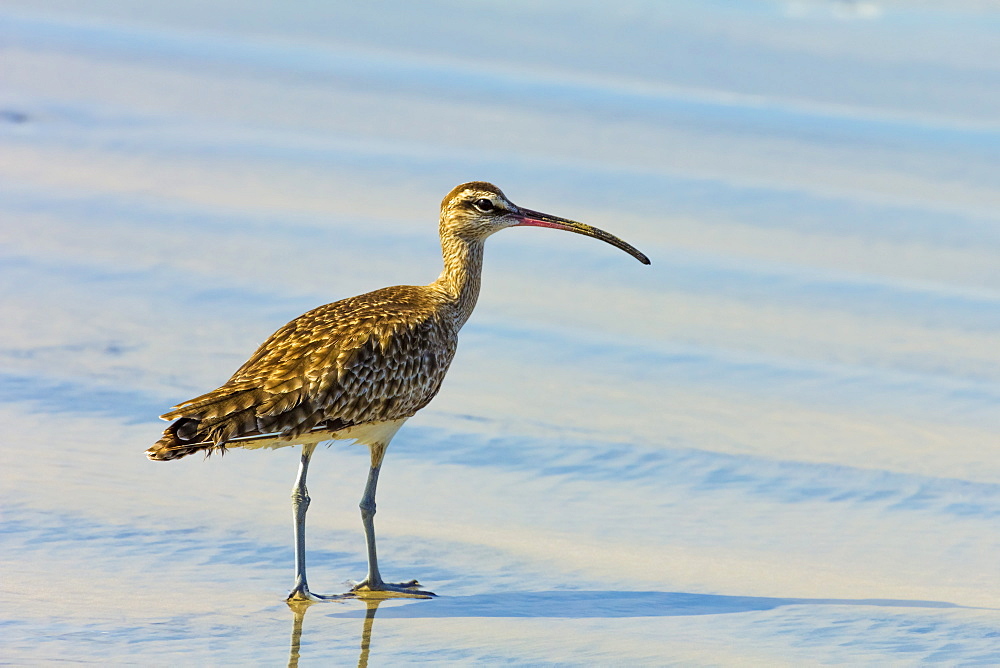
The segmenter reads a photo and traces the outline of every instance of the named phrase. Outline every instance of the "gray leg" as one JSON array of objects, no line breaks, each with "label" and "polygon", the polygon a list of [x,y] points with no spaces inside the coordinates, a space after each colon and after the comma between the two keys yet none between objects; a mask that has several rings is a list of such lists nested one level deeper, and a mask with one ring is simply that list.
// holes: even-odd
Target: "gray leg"
[{"label": "gray leg", "polygon": [[359,505],[366,537],[368,560],[368,573],[364,582],[374,588],[384,585],[379,572],[373,520],[376,510],[375,496],[380,466],[372,466],[370,469],[363,497]]},{"label": "gray leg", "polygon": [[292,495],[294,524],[295,572],[295,583],[288,600],[308,600],[312,598],[309,591],[306,576],[305,549],[305,520],[310,501],[306,485],[306,478],[311,457],[317,444],[303,445],[298,473]]},{"label": "gray leg", "polygon": [[406,583],[390,584],[383,581],[379,572],[374,527],[374,517],[376,510],[375,495],[381,464],[388,444],[370,445],[371,465],[363,496],[359,505],[365,531],[368,556],[368,575],[363,581],[352,588],[354,593],[380,592],[386,595],[425,597],[434,596],[434,594],[419,589],[419,583],[415,580]]}]

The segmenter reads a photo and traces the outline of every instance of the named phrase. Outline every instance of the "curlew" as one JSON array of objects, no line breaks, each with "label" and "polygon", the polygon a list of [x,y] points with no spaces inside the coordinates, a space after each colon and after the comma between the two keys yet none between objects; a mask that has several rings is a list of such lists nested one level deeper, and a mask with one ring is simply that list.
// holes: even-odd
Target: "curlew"
[{"label": "curlew", "polygon": [[430,285],[389,287],[321,306],[297,318],[275,332],[225,384],[211,392],[177,405],[161,418],[171,421],[162,438],[145,452],[151,460],[173,460],[202,450],[207,454],[230,447],[267,448],[302,445],[300,463],[292,494],[294,525],[295,580],[288,601],[311,601],[330,598],[311,593],[307,583],[305,557],[305,519],[310,500],[305,483],[310,460],[318,442],[349,439],[369,446],[370,467],[360,506],[367,547],[368,575],[351,589],[352,596],[431,596],[414,581],[396,584],[384,582],[378,567],[374,527],[376,485],[387,446],[404,422],[431,401],[438,391],[456,351],[458,333],[473,311],[480,289],[484,242],[492,234],[508,227],[531,226],[559,229],[599,239],[622,249],[646,265],[650,259],[628,243],[595,227],[516,206],[493,184],[472,181],[455,187],[442,201],[439,228],[445,270]]}]

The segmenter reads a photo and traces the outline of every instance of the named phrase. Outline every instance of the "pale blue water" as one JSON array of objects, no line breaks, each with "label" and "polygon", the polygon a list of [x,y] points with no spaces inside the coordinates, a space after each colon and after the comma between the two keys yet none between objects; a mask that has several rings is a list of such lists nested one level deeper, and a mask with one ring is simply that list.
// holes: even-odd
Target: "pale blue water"
[{"label": "pale blue water", "polygon": [[[401,663],[701,665],[1000,664],[1000,408],[1000,8],[988,2],[716,2],[331,4],[90,2],[10,1],[0,11],[0,556],[0,662],[150,664]],[[455,183],[494,180],[516,203],[608,228],[651,256],[650,268],[596,241],[540,230],[507,231],[490,240],[482,296],[441,395],[396,436],[381,477],[378,522],[383,570],[392,579],[418,578],[441,598],[382,605],[367,622],[360,602],[314,606],[299,621],[281,601],[291,583],[290,491],[297,453],[287,450],[153,464],[141,455],[161,430],[158,413],[223,381],[274,328],[317,304],[390,284],[430,282],[439,272],[436,205]],[[358,506],[368,455],[340,444],[317,455],[310,484],[309,557],[311,586],[332,593],[365,572]]]}]

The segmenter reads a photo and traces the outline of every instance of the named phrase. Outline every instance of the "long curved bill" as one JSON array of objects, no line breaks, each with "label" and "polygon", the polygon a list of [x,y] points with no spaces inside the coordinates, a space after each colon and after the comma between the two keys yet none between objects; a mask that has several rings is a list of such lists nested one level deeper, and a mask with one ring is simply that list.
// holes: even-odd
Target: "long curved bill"
[{"label": "long curved bill", "polygon": [[598,228],[578,222],[518,207],[519,213],[514,215],[519,221],[516,226],[536,226],[564,230],[601,240],[614,246],[628,253],[645,265],[649,265],[650,261],[647,256],[631,245],[619,238]]}]

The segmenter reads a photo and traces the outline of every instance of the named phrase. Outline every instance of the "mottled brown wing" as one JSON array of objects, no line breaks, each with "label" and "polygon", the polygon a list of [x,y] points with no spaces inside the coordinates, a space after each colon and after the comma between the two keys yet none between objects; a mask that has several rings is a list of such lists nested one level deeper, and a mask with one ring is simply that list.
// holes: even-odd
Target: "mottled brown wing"
[{"label": "mottled brown wing", "polygon": [[319,427],[339,429],[356,424],[409,417],[435,397],[456,350],[457,331],[440,317],[426,288],[400,285],[319,307],[288,323],[272,335],[221,388],[178,405],[162,418],[177,421],[168,428],[160,442],[176,451],[184,450],[186,445],[202,442],[209,447],[220,447],[232,438],[277,433],[290,439]]}]

